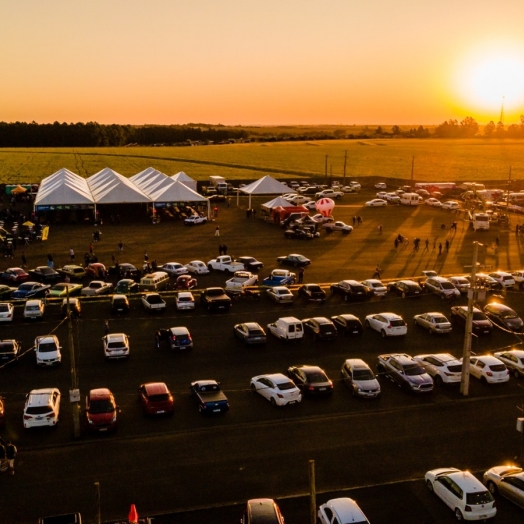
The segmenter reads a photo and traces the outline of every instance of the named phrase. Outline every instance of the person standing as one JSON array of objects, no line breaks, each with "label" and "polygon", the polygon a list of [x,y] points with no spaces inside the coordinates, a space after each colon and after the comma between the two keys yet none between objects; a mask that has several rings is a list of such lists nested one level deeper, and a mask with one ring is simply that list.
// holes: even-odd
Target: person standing
[{"label": "person standing", "polygon": [[380,279],[381,277],[381,270],[378,264],[377,263],[375,270],[375,271],[372,278],[375,278]]},{"label": "person standing", "polygon": [[304,267],[301,266],[298,271],[298,283],[302,283],[303,281],[304,274],[305,270]]},{"label": "person standing", "polygon": [[439,253],[439,256],[442,252],[442,243],[439,243],[438,247],[439,251],[438,255]]},{"label": "person standing", "polygon": [[22,252],[21,259],[21,267],[23,268],[27,267],[27,260],[25,254],[25,252]]},{"label": "person standing", "polygon": [[445,244],[446,253],[450,252],[449,251],[450,244],[449,240],[446,239]]},{"label": "person standing", "polygon": [[425,251],[428,251],[429,249],[429,239],[426,239],[425,242]]},{"label": "person standing", "polygon": [[110,331],[109,326],[109,321],[107,320],[105,320],[104,325],[104,329],[105,335],[108,335]]},{"label": "person standing", "polygon": [[145,250],[144,253],[144,262],[146,262],[147,263],[149,258],[148,255],[147,250]]},{"label": "person standing", "polygon": [[227,245],[223,244],[222,249],[223,247],[223,254],[226,255],[227,255]]},{"label": "person standing", "polygon": [[218,237],[220,236],[220,230],[218,225],[217,224],[215,231],[215,236]]},{"label": "person standing", "polygon": [[123,244],[121,240],[120,240],[118,244],[118,249],[120,253],[123,252]]},{"label": "person standing", "polygon": [[69,250],[70,262],[73,263],[75,259],[75,254],[73,249],[72,246]]},{"label": "person standing", "polygon": [[9,472],[10,476],[15,474],[14,462],[17,455],[17,449],[15,445],[10,441],[9,440],[6,449],[6,455],[8,462]]}]

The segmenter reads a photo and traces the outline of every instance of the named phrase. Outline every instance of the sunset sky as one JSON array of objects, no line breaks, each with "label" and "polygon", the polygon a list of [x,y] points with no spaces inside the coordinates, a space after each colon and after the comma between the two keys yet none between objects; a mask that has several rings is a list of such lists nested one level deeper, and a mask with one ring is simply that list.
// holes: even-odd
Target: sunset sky
[{"label": "sunset sky", "polygon": [[0,0],[0,55],[2,70],[0,85],[0,121],[85,122],[132,124],[179,124],[200,122],[231,125],[320,124],[439,124],[448,119],[472,116],[481,124],[498,120],[504,96],[505,124],[517,123],[524,112],[524,0],[184,0]]}]

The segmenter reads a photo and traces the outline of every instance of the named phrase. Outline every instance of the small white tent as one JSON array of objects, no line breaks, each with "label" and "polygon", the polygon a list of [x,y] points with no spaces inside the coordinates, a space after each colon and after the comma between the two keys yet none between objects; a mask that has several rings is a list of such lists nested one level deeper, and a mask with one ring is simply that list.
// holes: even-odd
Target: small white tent
[{"label": "small white tent", "polygon": [[182,171],[172,176],[171,179],[175,181],[180,182],[196,192],[197,190],[197,181],[194,180],[185,173]]},{"label": "small white tent", "polygon": [[277,197],[265,203],[261,206],[267,209],[273,209],[277,207],[293,207],[294,205],[286,200],[280,196]]},{"label": "small white tent", "polygon": [[241,191],[249,195],[249,209],[251,206],[251,195],[260,195],[283,194],[292,191],[287,185],[280,182],[268,175],[244,187],[240,188]]}]

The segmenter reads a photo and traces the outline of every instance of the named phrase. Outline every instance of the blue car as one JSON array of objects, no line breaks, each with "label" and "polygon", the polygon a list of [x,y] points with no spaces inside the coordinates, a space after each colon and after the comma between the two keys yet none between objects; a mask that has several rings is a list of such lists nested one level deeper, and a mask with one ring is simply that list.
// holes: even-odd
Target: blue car
[{"label": "blue car", "polygon": [[45,298],[49,293],[50,285],[37,282],[25,282],[18,287],[12,294],[12,299]]},{"label": "blue car", "polygon": [[263,281],[263,285],[269,287],[280,286],[284,286],[296,283],[296,274],[284,269],[274,269],[269,277],[266,277]]}]

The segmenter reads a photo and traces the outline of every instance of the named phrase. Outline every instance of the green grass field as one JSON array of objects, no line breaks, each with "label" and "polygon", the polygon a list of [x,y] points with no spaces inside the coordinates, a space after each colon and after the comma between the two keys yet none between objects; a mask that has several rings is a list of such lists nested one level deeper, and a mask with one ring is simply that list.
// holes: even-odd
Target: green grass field
[{"label": "green grass field", "polygon": [[379,140],[347,140],[259,143],[181,147],[78,148],[34,149],[0,149],[0,183],[20,183],[37,182],[64,167],[84,177],[89,177],[107,166],[126,176],[131,176],[150,166],[170,175],[183,171],[196,180],[205,180],[211,175],[219,175],[231,180],[256,179],[266,174],[282,179],[321,178],[325,176],[327,159],[327,175],[339,180],[343,177],[345,156],[347,151],[346,175],[349,179],[374,176],[410,180],[412,171],[412,161],[414,157],[414,179],[420,181],[468,181],[507,180],[511,168],[513,179],[524,179],[524,141],[498,140],[383,139]]}]

